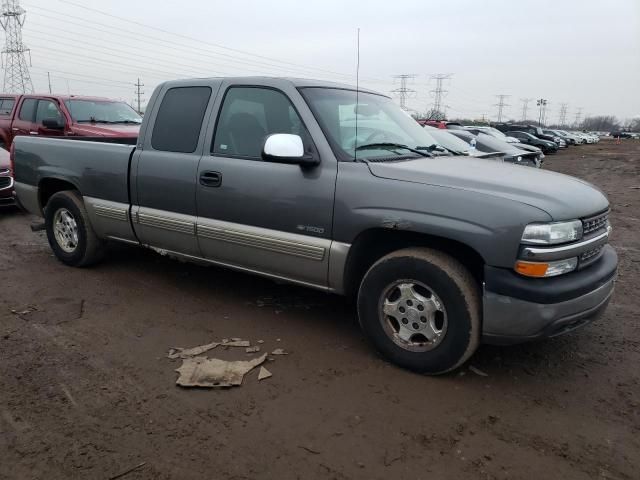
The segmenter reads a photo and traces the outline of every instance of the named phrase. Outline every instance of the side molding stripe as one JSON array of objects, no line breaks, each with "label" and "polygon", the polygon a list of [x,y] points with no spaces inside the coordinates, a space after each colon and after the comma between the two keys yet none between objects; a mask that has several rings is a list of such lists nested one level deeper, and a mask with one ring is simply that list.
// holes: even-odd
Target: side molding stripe
[{"label": "side molding stripe", "polygon": [[317,261],[322,261],[325,256],[325,248],[298,242],[286,240],[270,236],[256,234],[220,227],[198,224],[197,227],[197,233],[199,237],[221,241],[285,254],[304,258]]}]

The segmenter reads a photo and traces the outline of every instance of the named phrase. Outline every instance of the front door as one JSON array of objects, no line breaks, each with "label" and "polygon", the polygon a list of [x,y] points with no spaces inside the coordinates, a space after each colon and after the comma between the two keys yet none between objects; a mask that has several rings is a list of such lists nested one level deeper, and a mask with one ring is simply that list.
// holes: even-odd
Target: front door
[{"label": "front door", "polygon": [[19,106],[18,112],[12,124],[12,138],[21,135],[37,135],[37,131],[35,129],[35,116],[38,100],[35,98],[24,98]]},{"label": "front door", "polygon": [[[47,99],[39,99],[36,111],[36,113],[34,129],[37,134],[43,136],[63,136],[65,132],[64,126],[66,122],[65,119],[58,106],[53,100]],[[46,119],[56,120],[64,128],[57,129],[44,126],[43,121]]]},{"label": "front door", "polygon": [[226,85],[226,89],[210,147],[210,153],[202,158],[198,171],[197,200],[198,219],[197,226],[200,248],[206,258],[224,264],[320,286],[326,286],[337,164],[334,158],[322,158],[320,164],[312,168],[263,161],[261,154],[265,139],[269,134],[286,133],[301,135],[307,154],[319,155],[300,113],[310,122],[314,119],[296,89],[286,93],[277,89],[247,85]]},{"label": "front door", "polygon": [[206,118],[210,102],[215,95],[212,85],[204,84],[185,87],[167,87],[159,93],[150,112],[146,113],[156,120],[145,133],[143,147],[135,152],[132,168],[135,180],[132,217],[138,239],[144,244],[156,248],[200,257],[195,231],[196,217],[196,189],[198,164],[202,156]]}]

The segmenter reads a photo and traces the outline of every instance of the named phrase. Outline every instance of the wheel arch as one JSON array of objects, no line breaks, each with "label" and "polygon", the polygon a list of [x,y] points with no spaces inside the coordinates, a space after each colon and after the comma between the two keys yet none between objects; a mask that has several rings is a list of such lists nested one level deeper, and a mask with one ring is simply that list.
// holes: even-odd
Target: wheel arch
[{"label": "wheel arch", "polygon": [[38,200],[41,211],[43,211],[47,203],[52,196],[60,191],[71,190],[79,191],[79,187],[69,180],[56,177],[47,177],[40,180],[38,184]]},{"label": "wheel arch", "polygon": [[440,236],[419,232],[385,229],[387,228],[371,228],[360,233],[350,247],[344,269],[344,291],[347,296],[352,297],[357,294],[358,288],[367,270],[381,257],[399,249],[411,247],[422,247],[431,248],[448,254],[460,261],[471,273],[480,286],[483,280],[485,260],[480,253],[470,246],[460,241]]}]

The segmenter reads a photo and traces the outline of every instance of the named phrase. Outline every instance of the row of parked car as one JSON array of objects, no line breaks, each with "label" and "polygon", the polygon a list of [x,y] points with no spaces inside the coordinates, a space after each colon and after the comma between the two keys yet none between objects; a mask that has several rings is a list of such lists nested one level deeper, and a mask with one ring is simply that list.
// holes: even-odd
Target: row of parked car
[{"label": "row of parked car", "polygon": [[534,125],[511,124],[499,123],[492,126],[466,126],[456,122],[423,120],[418,122],[425,128],[440,142],[448,144],[448,148],[466,152],[466,154],[486,158],[500,158],[505,162],[541,168],[545,155],[556,153],[560,149],[575,145],[596,143],[601,139],[596,134],[584,132],[572,132],[555,129],[543,129]]}]

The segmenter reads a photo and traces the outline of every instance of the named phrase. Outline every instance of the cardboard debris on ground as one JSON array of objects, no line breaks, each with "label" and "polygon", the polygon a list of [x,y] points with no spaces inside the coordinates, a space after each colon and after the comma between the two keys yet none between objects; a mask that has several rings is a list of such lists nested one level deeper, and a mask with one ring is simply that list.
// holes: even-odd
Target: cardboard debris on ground
[{"label": "cardboard debris on ground", "polygon": [[172,359],[182,358],[183,359],[200,355],[208,351],[217,347],[221,343],[217,342],[213,342],[208,344],[207,344],[186,349],[181,347],[171,348],[167,357],[167,358]]},{"label": "cardboard debris on ground", "polygon": [[228,347],[250,347],[250,341],[246,340],[236,339],[231,339],[231,341],[224,341],[226,339],[223,339],[222,345]]},{"label": "cardboard debris on ground", "polygon": [[259,381],[270,377],[272,376],[271,372],[269,372],[266,368],[261,366],[258,375],[258,379]]},{"label": "cardboard debris on ground", "polygon": [[255,353],[260,351],[260,347],[258,346],[255,346],[251,347],[247,347],[245,350],[246,353]]},{"label": "cardboard debris on ground", "polygon": [[176,370],[179,374],[176,384],[185,387],[205,387],[209,388],[238,386],[242,384],[244,376],[255,367],[262,364],[266,359],[266,354],[248,361],[226,361],[218,359],[209,359],[205,357],[197,357],[184,359],[182,365]]},{"label": "cardboard debris on ground", "polygon": [[281,348],[277,348],[270,353],[273,355],[288,355],[288,352]]}]

